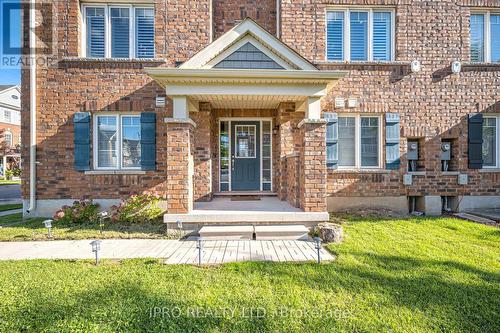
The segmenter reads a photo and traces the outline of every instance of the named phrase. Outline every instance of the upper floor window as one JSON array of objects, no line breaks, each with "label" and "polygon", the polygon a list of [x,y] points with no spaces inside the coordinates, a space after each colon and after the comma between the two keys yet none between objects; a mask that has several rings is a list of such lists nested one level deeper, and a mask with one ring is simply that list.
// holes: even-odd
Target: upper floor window
[{"label": "upper floor window", "polygon": [[84,34],[83,43],[84,54],[88,57],[99,58],[153,58],[155,54],[154,47],[154,7],[139,7],[127,5],[85,5],[83,8],[84,26],[83,33]]},{"label": "upper floor window", "polygon": [[374,9],[341,9],[337,10],[332,10],[327,12],[327,41],[326,52],[327,60],[332,61],[390,61],[394,60],[394,12],[390,10]]},{"label": "upper floor window", "polygon": [[486,167],[496,168],[500,168],[500,163],[499,159],[500,151],[500,116],[485,116],[483,122],[483,166]]},{"label": "upper floor window", "polygon": [[6,146],[8,147],[12,147],[13,145],[13,136],[11,132],[5,132],[4,137]]},{"label": "upper floor window", "polygon": [[12,112],[7,110],[4,110],[4,116],[5,122],[10,123],[12,122]]},{"label": "upper floor window", "polygon": [[477,12],[471,14],[470,21],[470,54],[472,62],[500,62],[500,12]]}]

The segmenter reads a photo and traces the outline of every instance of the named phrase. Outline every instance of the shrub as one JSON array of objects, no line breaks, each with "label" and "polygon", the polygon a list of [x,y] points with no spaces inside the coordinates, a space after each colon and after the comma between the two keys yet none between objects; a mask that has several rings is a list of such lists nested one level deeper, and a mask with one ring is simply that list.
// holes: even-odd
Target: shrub
[{"label": "shrub", "polygon": [[147,223],[157,221],[163,212],[158,206],[160,199],[158,196],[150,194],[141,194],[139,195],[133,195],[128,198],[117,205],[111,207],[110,217],[112,222],[127,223]]},{"label": "shrub", "polygon": [[89,200],[78,200],[73,202],[73,205],[69,206],[66,205],[56,212],[53,217],[54,221],[58,221],[70,223],[96,223],[98,220],[98,205]]},{"label": "shrub", "polygon": [[9,169],[7,170],[5,170],[5,179],[8,180],[12,180],[13,176],[13,171]]},{"label": "shrub", "polygon": [[18,167],[14,168],[13,167],[12,172],[13,176],[18,177],[22,176],[21,175],[21,169]]}]

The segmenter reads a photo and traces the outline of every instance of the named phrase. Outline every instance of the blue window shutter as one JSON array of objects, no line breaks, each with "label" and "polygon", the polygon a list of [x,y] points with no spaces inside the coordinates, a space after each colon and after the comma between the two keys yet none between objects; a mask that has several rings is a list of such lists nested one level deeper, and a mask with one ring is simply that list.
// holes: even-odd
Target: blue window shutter
[{"label": "blue window shutter", "polygon": [[327,12],[327,60],[335,60],[340,61],[344,59],[343,56],[344,48],[343,50],[344,28],[344,12]]},{"label": "blue window shutter", "polygon": [[75,170],[82,171],[90,170],[90,112],[78,112],[73,116],[74,130],[74,164]]},{"label": "blue window shutter", "polygon": [[156,114],[152,112],[142,112],[141,115],[141,170],[156,170]]},{"label": "blue window shutter", "polygon": [[154,58],[154,38],[155,34],[154,29],[154,8],[135,8],[135,16],[136,22],[135,26],[136,32],[136,58]]},{"label": "blue window shutter", "polygon": [[391,29],[392,25],[391,22],[392,16],[390,12],[373,12],[373,60],[378,61],[387,61],[391,60],[391,40],[392,36]]},{"label": "blue window shutter", "polygon": [[86,7],[86,22],[87,30],[86,28],[87,40],[87,57],[101,58],[105,57],[105,17],[104,8],[94,7]]},{"label": "blue window shutter", "polygon": [[337,113],[324,113],[324,118],[328,121],[327,125],[326,138],[327,160],[327,168],[334,169],[338,168],[338,117]]},{"label": "blue window shutter", "polygon": [[483,166],[483,152],[482,148],[483,144],[483,115],[479,113],[475,114],[470,114],[468,118],[468,165],[470,169],[481,169]]},{"label": "blue window shutter", "polygon": [[385,139],[386,147],[386,169],[393,170],[398,170],[400,166],[400,118],[398,113],[386,113],[386,141]]},{"label": "blue window shutter", "polygon": [[490,40],[491,50],[491,62],[500,62],[500,14],[491,14],[490,17],[490,36],[491,42]]}]

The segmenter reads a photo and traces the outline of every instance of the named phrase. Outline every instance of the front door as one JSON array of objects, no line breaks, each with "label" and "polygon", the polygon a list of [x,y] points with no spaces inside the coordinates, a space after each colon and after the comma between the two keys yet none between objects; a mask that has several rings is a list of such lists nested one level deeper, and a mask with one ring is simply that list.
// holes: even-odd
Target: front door
[{"label": "front door", "polygon": [[256,191],[260,190],[260,121],[231,121],[231,156],[232,160],[231,179],[231,191]]}]

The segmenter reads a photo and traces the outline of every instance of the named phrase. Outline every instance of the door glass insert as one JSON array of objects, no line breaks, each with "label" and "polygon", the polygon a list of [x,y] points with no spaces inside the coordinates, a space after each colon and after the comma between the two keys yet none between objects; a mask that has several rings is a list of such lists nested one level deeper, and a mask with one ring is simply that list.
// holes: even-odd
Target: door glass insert
[{"label": "door glass insert", "polygon": [[223,120],[220,124],[220,175],[221,191],[224,189],[229,191],[229,166],[230,168],[229,161],[230,150],[229,129],[229,122]]},{"label": "door glass insert", "polygon": [[236,137],[236,154],[235,154],[237,158],[255,158],[255,136],[256,130],[254,125],[235,125]]},{"label": "door glass insert", "polygon": [[[270,188],[271,176],[271,121],[263,121],[262,124],[262,180],[264,184],[264,188]],[[267,185],[265,184],[270,183]]]}]

